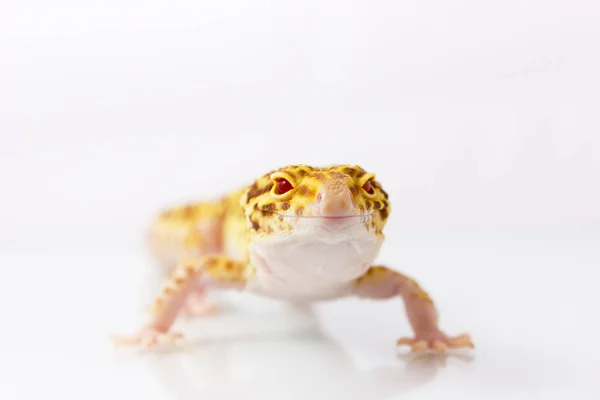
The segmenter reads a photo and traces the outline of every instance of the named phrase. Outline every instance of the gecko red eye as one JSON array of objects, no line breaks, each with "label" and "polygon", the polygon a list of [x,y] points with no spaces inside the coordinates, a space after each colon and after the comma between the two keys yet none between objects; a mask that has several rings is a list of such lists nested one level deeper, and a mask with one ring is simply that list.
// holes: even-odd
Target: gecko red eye
[{"label": "gecko red eye", "polygon": [[276,193],[280,195],[284,194],[293,189],[293,187],[291,183],[287,180],[283,178],[279,178],[281,179],[277,179],[276,186]]},{"label": "gecko red eye", "polygon": [[369,180],[365,182],[362,187],[366,192],[370,194],[374,194],[374,191],[370,180]]}]

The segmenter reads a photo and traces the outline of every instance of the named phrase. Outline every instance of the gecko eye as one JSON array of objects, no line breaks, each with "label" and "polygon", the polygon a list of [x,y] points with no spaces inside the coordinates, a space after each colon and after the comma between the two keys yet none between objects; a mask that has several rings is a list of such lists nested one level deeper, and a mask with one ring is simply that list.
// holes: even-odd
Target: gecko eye
[{"label": "gecko eye", "polygon": [[293,189],[293,187],[291,183],[287,180],[283,178],[280,178],[276,180],[276,193],[280,195],[284,194]]},{"label": "gecko eye", "polygon": [[366,192],[370,194],[374,194],[374,192],[373,188],[371,184],[371,180],[367,180],[363,185],[362,187]]}]

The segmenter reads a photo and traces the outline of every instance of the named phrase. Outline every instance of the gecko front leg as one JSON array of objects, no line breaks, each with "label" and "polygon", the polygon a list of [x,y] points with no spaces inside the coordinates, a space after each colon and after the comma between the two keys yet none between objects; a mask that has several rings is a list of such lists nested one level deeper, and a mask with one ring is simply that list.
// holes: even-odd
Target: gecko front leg
[{"label": "gecko front leg", "polygon": [[362,276],[355,281],[355,294],[360,297],[375,299],[386,299],[394,297],[399,297],[403,299],[409,321],[415,334],[413,338],[404,337],[397,340],[397,346],[406,345],[411,346],[412,351],[419,352],[429,349],[434,349],[442,353],[449,348],[474,347],[469,334],[464,334],[453,337],[448,336],[438,328],[438,312],[433,302],[427,293],[412,279],[404,275],[382,266],[373,266]]},{"label": "gecko front leg", "polygon": [[154,300],[150,309],[152,315],[149,321],[136,333],[129,335],[114,335],[113,340],[119,345],[143,345],[147,347],[164,342],[173,342],[184,337],[179,333],[169,331],[178,315],[184,308],[187,300],[197,289],[199,285],[205,288],[231,288],[240,289],[245,286],[247,266],[244,262],[217,255],[204,256],[194,261],[180,263],[174,270],[163,286],[159,294]]}]

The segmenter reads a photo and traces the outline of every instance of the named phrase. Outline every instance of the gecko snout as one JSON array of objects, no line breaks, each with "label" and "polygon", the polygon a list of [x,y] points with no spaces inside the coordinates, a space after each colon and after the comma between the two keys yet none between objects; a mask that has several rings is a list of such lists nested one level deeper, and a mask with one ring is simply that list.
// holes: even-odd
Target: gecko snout
[{"label": "gecko snout", "polygon": [[327,185],[324,185],[318,192],[316,198],[317,208],[320,216],[325,217],[338,217],[354,215],[354,204],[352,198],[352,194],[346,183],[342,180],[336,180]]}]

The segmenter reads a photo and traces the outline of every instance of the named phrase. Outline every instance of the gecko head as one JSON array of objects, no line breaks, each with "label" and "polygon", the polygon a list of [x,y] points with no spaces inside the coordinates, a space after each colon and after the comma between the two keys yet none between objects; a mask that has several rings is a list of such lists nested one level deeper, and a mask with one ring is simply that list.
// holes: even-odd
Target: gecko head
[{"label": "gecko head", "polygon": [[263,175],[248,188],[241,198],[240,202],[244,210],[249,231],[253,241],[264,239],[302,236],[307,240],[342,240],[349,237],[366,236],[383,237],[383,230],[390,212],[390,205],[387,194],[373,174],[356,165],[337,165],[325,167],[313,167],[305,165],[294,165],[280,168]]}]

